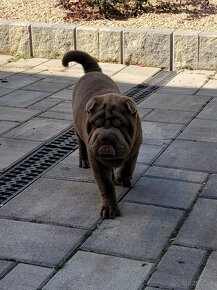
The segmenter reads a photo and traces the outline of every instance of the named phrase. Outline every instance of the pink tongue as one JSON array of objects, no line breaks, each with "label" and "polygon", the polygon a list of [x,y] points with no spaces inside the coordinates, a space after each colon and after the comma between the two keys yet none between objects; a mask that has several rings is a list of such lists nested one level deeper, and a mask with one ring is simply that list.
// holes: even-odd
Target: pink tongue
[{"label": "pink tongue", "polygon": [[115,156],[116,154],[115,150],[114,150],[113,146],[109,145],[102,145],[99,149],[98,151],[99,155],[108,155]]}]

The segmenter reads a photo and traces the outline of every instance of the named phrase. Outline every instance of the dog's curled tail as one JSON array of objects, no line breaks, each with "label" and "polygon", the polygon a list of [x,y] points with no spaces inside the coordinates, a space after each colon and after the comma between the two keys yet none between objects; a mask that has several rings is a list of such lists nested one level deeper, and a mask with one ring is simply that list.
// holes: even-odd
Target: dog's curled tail
[{"label": "dog's curled tail", "polygon": [[69,51],[63,56],[62,61],[63,66],[67,67],[69,62],[74,61],[82,65],[85,73],[96,71],[102,71],[96,60],[91,56],[89,54],[82,51]]}]

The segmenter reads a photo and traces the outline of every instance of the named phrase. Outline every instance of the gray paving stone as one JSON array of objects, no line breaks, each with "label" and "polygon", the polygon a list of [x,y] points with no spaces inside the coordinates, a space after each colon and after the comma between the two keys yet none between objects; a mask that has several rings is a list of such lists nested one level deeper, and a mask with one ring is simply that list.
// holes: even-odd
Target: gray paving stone
[{"label": "gray paving stone", "polygon": [[151,164],[153,161],[161,151],[163,148],[163,146],[154,145],[146,144],[142,144],[140,147],[139,155],[137,161],[138,162],[149,164]]},{"label": "gray paving stone", "polygon": [[199,183],[203,183],[206,179],[208,176],[208,174],[199,172],[189,171],[182,170],[169,168],[158,167],[152,166],[146,173],[145,175],[155,177],[165,178],[193,182]]},{"label": "gray paving stone", "polygon": [[198,114],[197,118],[205,119],[216,120],[217,120],[217,99],[215,98],[209,102],[202,111]]},{"label": "gray paving stone", "polygon": [[175,77],[159,90],[160,93],[165,92],[180,94],[192,94],[196,93],[198,89],[199,89],[205,84],[209,77],[205,74],[199,73],[194,72],[196,71],[185,70],[176,75]]},{"label": "gray paving stone", "polygon": [[177,243],[184,245],[190,245],[188,246],[207,248],[217,249],[217,242],[216,238],[217,232],[216,224],[217,220],[217,201],[208,199],[199,199],[195,205],[187,220],[180,231],[175,241]]},{"label": "gray paving stone", "polygon": [[18,161],[25,156],[30,153],[40,145],[40,142],[32,141],[26,141],[3,138],[0,138],[0,171],[4,171],[5,170],[16,162]]},{"label": "gray paving stone", "polygon": [[9,274],[0,281],[0,289],[3,290],[13,289],[32,290],[37,290],[43,281],[50,276],[53,270],[49,268],[42,267],[33,265],[22,264],[18,264]]},{"label": "gray paving stone", "polygon": [[205,96],[189,95],[185,95],[169,93],[160,93],[158,92],[153,94],[139,104],[139,107],[148,108],[166,109],[179,110],[185,110],[190,111],[197,112],[212,98]]},{"label": "gray paving stone", "polygon": [[38,114],[38,111],[34,110],[19,108],[8,107],[0,106],[0,118],[1,120],[10,121],[14,121],[21,122],[25,121]]},{"label": "gray paving stone", "polygon": [[120,208],[122,216],[112,220],[107,220],[102,223],[97,231],[94,232],[91,236],[82,246],[83,249],[91,250],[103,253],[119,255],[145,260],[153,260],[158,258],[166,243],[172,233],[180,220],[182,216],[183,212],[179,210],[149,206],[138,204],[134,204],[122,202]]},{"label": "gray paving stone", "polygon": [[190,289],[190,288],[195,280],[195,276],[198,272],[202,264],[205,257],[206,251],[195,249],[173,246],[171,246],[168,250],[158,266],[157,271],[153,275],[149,281],[149,286],[163,287],[173,289]]},{"label": "gray paving stone", "polygon": [[76,289],[83,290],[109,290],[113,289],[118,290],[135,290],[140,289],[144,282],[148,277],[152,264],[134,260],[98,254],[79,251],[76,254],[49,282],[42,290]]},{"label": "gray paving stone", "polygon": [[0,279],[9,271],[16,265],[14,262],[4,260],[0,260]]},{"label": "gray paving stone", "polygon": [[[13,89],[5,88],[1,88],[0,93],[0,97],[1,97],[10,93],[15,90]],[[1,82],[3,81],[1,80],[0,80]]]},{"label": "gray paving stone", "polygon": [[19,139],[35,141],[45,141],[53,137],[59,133],[63,130],[67,128],[71,125],[71,122],[66,120],[49,119],[41,118],[36,118],[34,119],[29,121],[12,130],[4,135],[6,137],[10,137],[15,139]]},{"label": "gray paving stone", "polygon": [[102,69],[103,73],[104,73],[110,76],[110,77],[118,73],[126,68],[127,68],[127,66],[123,64],[117,63],[107,63],[99,62],[99,64]]},{"label": "gray paving stone", "polygon": [[25,108],[45,98],[49,95],[48,93],[29,91],[21,90],[17,90],[5,96],[0,98],[0,105],[6,106],[17,107]]},{"label": "gray paving stone", "polygon": [[26,76],[23,74],[15,74],[17,75],[13,75],[6,78],[7,82],[1,82],[0,84],[0,88],[2,88],[19,89],[34,83],[39,81],[40,80],[40,76]]},{"label": "gray paving stone", "polygon": [[133,86],[133,87],[145,81],[146,77],[142,75],[131,74],[125,73],[125,71],[124,70],[112,76],[112,78],[116,83],[118,85]]},{"label": "gray paving stone", "polygon": [[146,116],[150,114],[153,110],[152,109],[148,109],[140,107],[139,106],[138,111],[139,115],[141,120],[144,120]]},{"label": "gray paving stone", "polygon": [[58,105],[58,104],[63,101],[59,99],[50,98],[52,97],[48,97],[38,102],[33,105],[32,105],[28,108],[35,110],[39,110],[43,111],[48,110],[54,106]]},{"label": "gray paving stone", "polygon": [[72,251],[76,248],[83,238],[85,231],[80,229],[70,228],[58,226],[18,221],[2,219],[0,222],[0,229],[1,233],[0,237],[1,251],[0,257],[4,259],[10,259],[23,262],[43,265],[46,266],[55,266]]},{"label": "gray paving stone", "polygon": [[211,142],[217,142],[217,121],[213,120],[194,119],[185,129],[181,135],[179,135],[178,139],[183,139],[200,141]]},{"label": "gray paving stone", "polygon": [[63,90],[62,90],[56,93],[51,95],[50,98],[55,98],[60,99],[67,100],[71,101],[72,99],[72,90],[65,89]]},{"label": "gray paving stone", "polygon": [[142,177],[136,184],[129,192],[124,200],[132,202],[148,204],[186,209],[188,209],[192,204],[201,186],[202,185],[193,183],[181,181],[169,180],[157,178]]},{"label": "gray paving stone", "polygon": [[63,180],[42,178],[43,179],[39,179],[21,193],[10,202],[3,206],[0,212],[1,217],[24,219],[48,223],[73,226],[77,227],[90,228],[95,224],[100,217],[99,213],[100,211],[100,197],[95,184],[91,183],[86,183]]},{"label": "gray paving stone", "polygon": [[154,165],[174,167],[181,169],[186,169],[200,171],[204,171],[213,173],[217,172],[217,155],[216,157],[217,143],[201,142],[191,141],[179,140],[175,140],[156,161]]},{"label": "gray paving stone", "polygon": [[217,253],[215,252],[213,252],[209,258],[207,263],[199,279],[198,283],[196,287],[196,290],[204,290],[204,289],[208,290],[212,290],[216,289],[217,281],[216,271],[217,265]]},{"label": "gray paving stone", "polygon": [[181,124],[185,124],[190,122],[196,113],[188,111],[169,110],[164,110],[156,109],[152,112],[146,117],[142,120],[161,122],[165,122],[172,123],[177,124],[175,123]]},{"label": "gray paving stone", "polygon": [[213,174],[207,183],[200,195],[202,196],[200,197],[216,198],[217,198],[217,175],[215,174]]},{"label": "gray paving stone", "polygon": [[143,139],[143,143],[150,144],[161,145],[166,144],[170,142],[172,138],[176,137],[180,132],[184,125],[178,124],[161,123],[157,122],[150,122],[142,121]]},{"label": "gray paving stone", "polygon": [[[157,288],[153,287],[152,287],[146,287],[145,290],[159,290],[158,286]],[[168,287],[167,289],[165,288],[160,288],[160,290],[168,290]]]},{"label": "gray paving stone", "polygon": [[55,93],[60,90],[64,89],[67,85],[67,84],[59,82],[57,82],[41,80],[41,81],[36,82],[33,84],[25,86],[25,90],[38,91],[42,92]]},{"label": "gray paving stone", "polygon": [[122,72],[124,73],[137,75],[144,76],[146,80],[153,76],[154,75],[161,70],[159,68],[143,66],[133,65],[129,65],[125,67]]},{"label": "gray paving stone", "polygon": [[18,125],[20,124],[18,122],[6,121],[1,121],[0,119],[0,134],[1,134],[17,126]]},{"label": "gray paving stone", "polygon": [[46,112],[41,114],[40,117],[48,119],[52,119],[65,120],[72,121],[72,114],[59,112],[48,111]]},{"label": "gray paving stone", "polygon": [[71,118],[72,118],[72,101],[67,101],[67,100],[63,102],[62,102],[59,104],[51,108],[49,111],[64,113],[66,113],[71,114]]},{"label": "gray paving stone", "polygon": [[210,79],[198,92],[197,94],[199,95],[203,95],[217,97],[217,79]]}]

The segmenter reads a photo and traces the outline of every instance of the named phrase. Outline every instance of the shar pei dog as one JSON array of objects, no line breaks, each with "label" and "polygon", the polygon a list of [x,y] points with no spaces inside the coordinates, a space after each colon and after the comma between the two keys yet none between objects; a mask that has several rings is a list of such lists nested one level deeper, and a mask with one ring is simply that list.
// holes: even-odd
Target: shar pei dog
[{"label": "shar pei dog", "polygon": [[[79,153],[79,166],[83,168],[91,168],[93,175],[101,196],[101,214],[102,219],[113,218],[120,215],[115,190],[115,184],[120,184],[127,187],[131,187],[132,180],[132,176],[136,163],[140,146],[142,142],[142,134],[141,123],[137,111],[136,103],[129,97],[122,95],[119,89],[112,79],[103,73],[97,61],[87,53],[80,51],[70,51],[64,55],[62,62],[63,66],[67,67],[69,62],[74,61],[82,65],[85,74],[79,80],[74,88],[73,95],[73,116],[74,126],[78,141]],[[114,168],[116,170],[114,176]]]}]

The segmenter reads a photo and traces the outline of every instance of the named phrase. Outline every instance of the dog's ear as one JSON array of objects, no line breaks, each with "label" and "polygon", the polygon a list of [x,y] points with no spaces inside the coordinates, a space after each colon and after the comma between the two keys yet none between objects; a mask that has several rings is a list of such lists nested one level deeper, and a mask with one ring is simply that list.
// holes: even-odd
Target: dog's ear
[{"label": "dog's ear", "polygon": [[125,103],[127,107],[127,108],[130,112],[131,114],[135,114],[137,111],[137,107],[134,101],[130,99],[129,99],[125,101]]},{"label": "dog's ear", "polygon": [[94,108],[97,102],[96,103],[96,99],[92,98],[93,99],[90,99],[87,103],[85,108],[88,113],[90,113]]}]

